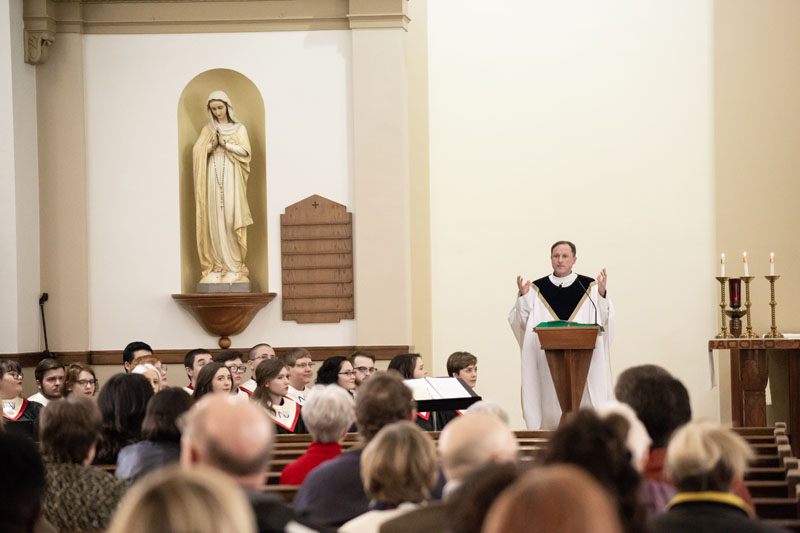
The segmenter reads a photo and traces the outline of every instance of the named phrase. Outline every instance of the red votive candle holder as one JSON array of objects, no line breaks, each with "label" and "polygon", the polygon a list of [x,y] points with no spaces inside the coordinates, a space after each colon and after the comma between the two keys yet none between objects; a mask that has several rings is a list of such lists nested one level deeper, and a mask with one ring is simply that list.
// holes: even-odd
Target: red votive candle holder
[{"label": "red votive candle holder", "polygon": [[729,281],[729,288],[731,303],[731,308],[739,308],[741,305],[741,280],[738,278],[730,278]]}]

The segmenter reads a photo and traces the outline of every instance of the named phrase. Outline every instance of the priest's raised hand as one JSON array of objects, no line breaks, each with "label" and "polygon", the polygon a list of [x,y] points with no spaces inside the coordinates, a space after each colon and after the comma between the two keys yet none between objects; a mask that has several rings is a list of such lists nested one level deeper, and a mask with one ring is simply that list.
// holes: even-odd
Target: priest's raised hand
[{"label": "priest's raised hand", "polygon": [[519,297],[527,294],[530,288],[531,282],[532,281],[528,280],[523,283],[523,277],[518,275],[517,278],[517,282],[519,293]]},{"label": "priest's raised hand", "polygon": [[597,277],[597,282],[599,295],[604,298],[606,297],[607,274],[605,268],[603,268],[600,273]]}]

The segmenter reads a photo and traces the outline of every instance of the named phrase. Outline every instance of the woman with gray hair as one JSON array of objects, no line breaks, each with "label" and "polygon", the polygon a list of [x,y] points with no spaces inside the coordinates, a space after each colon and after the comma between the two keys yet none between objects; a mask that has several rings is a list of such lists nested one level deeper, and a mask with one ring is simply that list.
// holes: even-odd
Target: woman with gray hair
[{"label": "woman with gray hair", "polygon": [[281,473],[280,483],[286,485],[298,485],[302,483],[308,473],[319,464],[342,453],[340,442],[355,419],[354,402],[347,390],[333,383],[333,385],[318,385],[314,387],[303,405],[303,420],[307,429],[312,437],[312,442],[306,452],[295,461],[285,466]]},{"label": "woman with gray hair", "polygon": [[752,509],[740,498],[730,492],[733,480],[744,475],[748,460],[753,457],[753,453],[746,441],[734,432],[709,421],[697,421],[686,424],[675,433],[670,442],[666,454],[666,467],[679,493],[669,502],[666,512],[655,518],[653,525],[654,533],[669,533],[683,531],[724,532],[730,531],[745,532],[762,532],[781,531],[755,519]]}]

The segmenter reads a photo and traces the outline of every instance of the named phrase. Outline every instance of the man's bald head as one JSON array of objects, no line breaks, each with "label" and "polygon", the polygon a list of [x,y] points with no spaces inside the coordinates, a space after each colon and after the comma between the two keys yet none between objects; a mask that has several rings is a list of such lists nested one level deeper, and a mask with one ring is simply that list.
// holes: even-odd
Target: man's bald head
[{"label": "man's bald head", "polygon": [[185,466],[199,464],[212,467],[233,477],[240,485],[254,487],[262,484],[265,471],[271,456],[274,430],[273,424],[262,407],[231,395],[208,395],[196,404],[188,413],[181,441],[181,463]]},{"label": "man's bald head", "polygon": [[459,417],[451,422],[443,429],[438,442],[444,473],[448,481],[460,480],[471,471],[490,462],[498,463],[515,461],[518,450],[517,440],[509,428],[499,419],[492,415],[479,413]]}]

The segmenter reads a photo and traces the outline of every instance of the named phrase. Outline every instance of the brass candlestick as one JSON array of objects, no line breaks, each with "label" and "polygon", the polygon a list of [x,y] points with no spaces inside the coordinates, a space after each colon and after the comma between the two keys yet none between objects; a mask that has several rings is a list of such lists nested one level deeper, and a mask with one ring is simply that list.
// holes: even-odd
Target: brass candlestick
[{"label": "brass candlestick", "polygon": [[769,334],[764,336],[768,338],[783,338],[783,335],[776,329],[776,315],[775,308],[777,304],[775,300],[775,281],[781,276],[770,275],[765,277],[770,283],[770,291],[771,299],[769,303],[771,307],[771,326]]},{"label": "brass candlestick", "polygon": [[721,330],[715,337],[719,339],[724,338],[732,338],[727,329],[725,316],[726,298],[725,286],[727,281],[728,281],[729,277],[719,276],[715,278],[719,281],[721,288],[721,300],[719,305],[721,312]]},{"label": "brass candlestick", "polygon": [[749,287],[750,282],[756,277],[752,276],[742,276],[741,278],[745,284],[745,297],[746,319],[746,332],[743,338],[758,338],[758,334],[753,333],[751,325],[751,314],[750,309],[751,305]]}]

